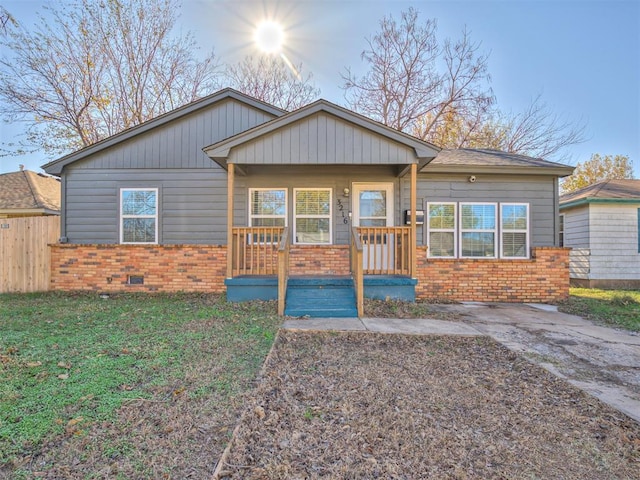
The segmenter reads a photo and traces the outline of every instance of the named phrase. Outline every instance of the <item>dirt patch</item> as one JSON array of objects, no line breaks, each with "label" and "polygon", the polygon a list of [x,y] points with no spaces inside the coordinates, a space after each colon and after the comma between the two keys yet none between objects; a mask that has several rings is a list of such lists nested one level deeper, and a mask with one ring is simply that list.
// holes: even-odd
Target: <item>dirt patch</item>
[{"label": "dirt patch", "polygon": [[640,425],[487,338],[386,335],[366,333],[314,333],[281,331],[258,388],[254,391],[223,467],[221,478],[265,479],[478,478],[576,478],[587,479],[640,478]]}]

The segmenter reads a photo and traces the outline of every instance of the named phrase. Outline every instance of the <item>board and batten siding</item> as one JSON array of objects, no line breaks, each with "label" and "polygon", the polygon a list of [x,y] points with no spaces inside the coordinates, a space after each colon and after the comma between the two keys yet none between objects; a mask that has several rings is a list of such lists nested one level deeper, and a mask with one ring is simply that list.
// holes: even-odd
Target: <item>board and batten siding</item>
[{"label": "board and batten siding", "polygon": [[603,204],[591,203],[589,207],[590,243],[590,271],[589,278],[595,280],[603,279],[610,280],[640,280],[640,253],[638,253],[638,210],[640,204]]},{"label": "board and batten siding", "polygon": [[197,111],[129,139],[75,163],[73,169],[134,169],[219,168],[201,149],[205,147],[275,118],[274,116],[231,99],[228,99],[212,105],[208,108]]},{"label": "board and batten siding", "polygon": [[272,119],[272,115],[230,99],[212,105],[115,145],[65,168],[63,176],[63,223],[60,234],[71,243],[119,243],[119,188],[159,188],[159,244],[226,244],[226,172],[203,152],[202,148]]},{"label": "board and batten siding", "polygon": [[338,165],[343,164],[388,165],[409,164],[415,162],[415,151],[410,147],[397,143],[372,132],[326,113],[318,113],[305,119],[286,126],[269,134],[233,148],[230,153],[228,162],[240,164],[277,164]]},{"label": "board and batten siding", "polygon": [[[557,214],[556,197],[557,185],[553,177],[526,175],[477,175],[475,183],[469,183],[468,178],[469,174],[435,174],[423,173],[418,176],[417,189],[418,209],[423,209],[427,215],[427,202],[467,202],[526,203],[530,204],[530,237],[531,247],[557,246]],[[403,209],[408,209],[410,194],[409,178],[404,177],[402,184]],[[425,225],[419,229],[418,243],[421,244],[424,240],[426,232],[426,217]]]}]

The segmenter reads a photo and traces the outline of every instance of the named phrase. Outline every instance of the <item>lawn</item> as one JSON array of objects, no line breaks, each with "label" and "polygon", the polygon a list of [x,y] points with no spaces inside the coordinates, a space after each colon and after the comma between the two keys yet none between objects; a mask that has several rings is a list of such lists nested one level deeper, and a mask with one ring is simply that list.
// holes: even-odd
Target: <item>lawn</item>
[{"label": "lawn", "polygon": [[640,331],[640,291],[604,290],[596,289],[570,288],[570,297],[559,305],[560,311],[581,316],[585,318],[604,325],[618,327],[633,331]]},{"label": "lawn", "polygon": [[218,477],[219,479],[403,479],[407,480],[436,479],[640,479],[640,425],[487,337],[394,335],[359,332],[299,332],[282,330],[279,334],[257,387],[253,392]]},{"label": "lawn", "polygon": [[95,294],[48,294],[0,295],[0,478],[185,478],[202,478],[210,474],[234,427],[243,396],[251,387],[271,345],[280,322],[273,303],[228,304],[221,297],[206,295],[115,295],[104,300]]}]

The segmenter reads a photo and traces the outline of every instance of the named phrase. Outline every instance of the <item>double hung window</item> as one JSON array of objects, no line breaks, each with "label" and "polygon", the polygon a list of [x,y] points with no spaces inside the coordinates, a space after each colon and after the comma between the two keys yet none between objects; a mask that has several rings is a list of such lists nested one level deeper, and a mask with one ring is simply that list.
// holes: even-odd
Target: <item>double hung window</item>
[{"label": "double hung window", "polygon": [[428,218],[427,228],[428,252],[429,257],[451,258],[529,258],[529,205],[517,203],[430,202],[427,206]]},{"label": "double hung window", "polygon": [[295,204],[294,227],[294,235],[295,243],[300,244],[331,244],[331,189],[325,188],[314,188],[312,189],[294,189]]},{"label": "double hung window", "polygon": [[122,188],[120,191],[120,242],[126,244],[151,244],[158,243],[158,188]]}]

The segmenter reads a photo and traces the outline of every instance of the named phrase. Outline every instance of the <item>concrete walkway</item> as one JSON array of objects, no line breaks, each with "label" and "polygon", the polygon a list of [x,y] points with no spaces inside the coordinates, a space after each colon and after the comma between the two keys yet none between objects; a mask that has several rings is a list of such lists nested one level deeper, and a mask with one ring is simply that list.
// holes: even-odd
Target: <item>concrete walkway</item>
[{"label": "concrete walkway", "polygon": [[626,331],[598,326],[580,317],[559,313],[555,307],[546,305],[466,303],[453,305],[434,305],[433,309],[458,315],[459,321],[446,321],[430,319],[328,318],[289,319],[284,322],[284,329],[353,331],[367,331],[383,333],[423,334],[434,335],[487,335],[556,375],[640,422],[640,335]]}]

